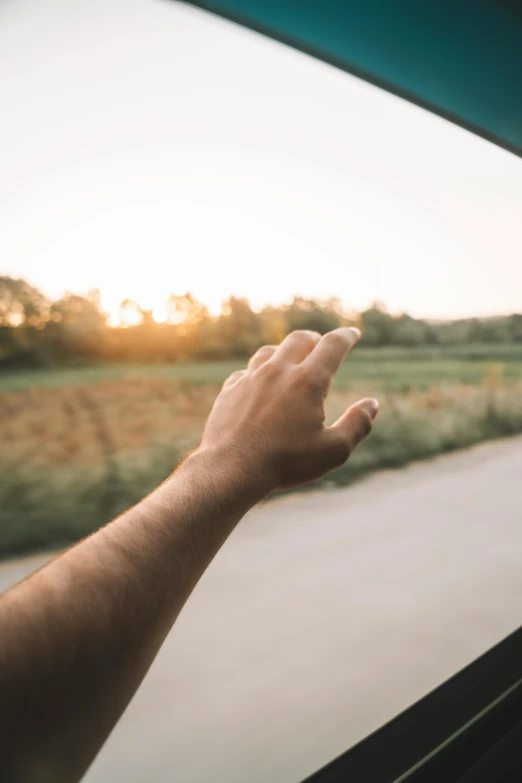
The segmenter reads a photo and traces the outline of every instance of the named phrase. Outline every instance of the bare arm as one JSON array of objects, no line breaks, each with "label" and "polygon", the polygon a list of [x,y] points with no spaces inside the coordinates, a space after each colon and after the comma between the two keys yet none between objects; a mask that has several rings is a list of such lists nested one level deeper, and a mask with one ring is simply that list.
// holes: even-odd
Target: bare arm
[{"label": "bare arm", "polygon": [[293,332],[279,347],[265,346],[253,356],[246,371],[232,374],[217,397],[200,445],[167,481],[137,505],[51,562],[0,598],[0,779],[9,783],[68,783],[82,776],[131,699],[195,584],[241,517],[273,489],[303,484],[342,464],[369,429],[378,407],[374,400],[363,400],[350,408],[333,427],[324,427],[324,402],[332,377],[345,355],[359,337],[355,330],[339,329],[321,338],[314,332]]}]

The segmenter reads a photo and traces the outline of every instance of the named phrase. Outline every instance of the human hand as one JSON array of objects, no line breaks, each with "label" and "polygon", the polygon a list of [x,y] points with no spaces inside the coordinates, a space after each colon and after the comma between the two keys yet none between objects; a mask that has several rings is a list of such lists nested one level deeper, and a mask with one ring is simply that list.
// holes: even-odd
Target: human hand
[{"label": "human hand", "polygon": [[276,488],[287,488],[308,482],[343,464],[363,438],[368,435],[379,407],[377,400],[369,398],[355,403],[332,426],[326,427],[324,404],[333,377],[347,353],[360,338],[360,331],[354,328],[338,328],[322,336],[314,331],[295,331],[289,334],[279,346],[263,346],[251,358],[246,369],[232,373],[216,399],[205,428],[200,449],[214,452],[219,459],[234,465],[234,469],[245,472],[267,493]]}]

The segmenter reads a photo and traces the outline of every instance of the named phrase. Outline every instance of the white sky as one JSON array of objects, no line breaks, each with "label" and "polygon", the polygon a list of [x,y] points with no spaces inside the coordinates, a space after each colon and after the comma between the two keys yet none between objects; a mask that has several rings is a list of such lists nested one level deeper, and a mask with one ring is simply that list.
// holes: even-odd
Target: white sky
[{"label": "white sky", "polygon": [[81,293],[98,286],[111,312],[126,295],[157,309],[170,290],[181,294],[188,289],[214,308],[229,294],[247,295],[255,306],[287,300],[294,294],[319,297],[337,295],[350,307],[365,307],[373,298],[382,300],[393,310],[434,317],[522,311],[522,160],[422,110],[313,59],[192,8],[164,0],[3,0],[0,9],[0,273],[24,277],[53,297],[68,289]]}]

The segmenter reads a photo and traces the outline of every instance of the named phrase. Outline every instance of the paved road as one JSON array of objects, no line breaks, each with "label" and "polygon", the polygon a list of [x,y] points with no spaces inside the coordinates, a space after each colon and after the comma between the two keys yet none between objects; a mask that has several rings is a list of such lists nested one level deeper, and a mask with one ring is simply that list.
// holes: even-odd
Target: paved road
[{"label": "paved road", "polygon": [[[128,783],[296,783],[428,691],[522,623],[522,439],[512,439],[415,466],[401,472],[376,475],[353,488],[288,497],[252,511],[241,524],[208,570],[178,621],[139,692],[85,779],[90,783],[124,780]],[[45,560],[33,558],[0,566],[0,588],[6,587]]]}]

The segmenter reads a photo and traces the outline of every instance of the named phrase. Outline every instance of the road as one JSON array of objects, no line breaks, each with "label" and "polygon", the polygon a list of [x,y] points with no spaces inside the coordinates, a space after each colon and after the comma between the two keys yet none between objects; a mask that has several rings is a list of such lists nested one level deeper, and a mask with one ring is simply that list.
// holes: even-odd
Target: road
[{"label": "road", "polygon": [[[267,783],[296,783],[430,690],[522,623],[522,438],[488,444],[395,472],[377,474],[352,488],[293,495],[254,509],[241,523],[200,582],[139,691],[85,779],[89,783],[124,780],[128,783]],[[0,588],[6,587],[46,560],[44,556],[4,564],[0,569]]]}]

